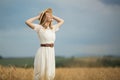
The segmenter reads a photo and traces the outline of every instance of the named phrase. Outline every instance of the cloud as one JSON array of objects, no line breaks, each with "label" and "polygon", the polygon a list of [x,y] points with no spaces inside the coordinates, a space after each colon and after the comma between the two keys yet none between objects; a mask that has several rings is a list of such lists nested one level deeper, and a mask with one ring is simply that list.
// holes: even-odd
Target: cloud
[{"label": "cloud", "polygon": [[7,30],[3,31],[5,30],[0,31],[0,55],[2,55],[4,57],[20,57],[33,56],[36,52],[36,51],[39,46],[39,41],[37,37],[37,34],[34,34],[37,32],[30,30],[32,29],[27,28],[23,28],[21,29]]},{"label": "cloud", "polygon": [[120,6],[120,0],[99,0],[103,3],[109,5],[116,5]]},{"label": "cloud", "polygon": [[[62,55],[67,56],[97,56],[112,55],[116,55],[120,56],[119,52],[120,54],[120,45],[110,44],[63,44],[65,45],[61,44],[57,45],[59,44],[55,45],[57,46],[56,53],[57,55],[61,55],[64,56]],[[62,45],[64,47],[58,47]],[[67,48],[69,49],[66,49]]]},{"label": "cloud", "polygon": [[86,53],[94,55],[102,55],[100,54],[104,55],[109,54],[115,54],[113,55],[120,53],[120,47],[119,49],[120,46],[112,45],[108,44],[110,45],[101,44],[103,45],[98,44],[100,45],[83,45],[79,46],[79,51],[82,53]]},{"label": "cloud", "polygon": [[[120,35],[120,26],[119,28],[120,22],[119,24],[120,18],[120,6],[114,6],[106,4],[104,1],[98,0],[70,0],[72,1],[63,0],[55,1],[57,0],[47,1],[40,0],[32,1],[24,0],[19,1],[13,0],[9,1],[5,0],[0,2],[0,8],[2,11],[0,14],[1,19],[0,20],[0,45],[0,52],[7,56],[8,55],[17,55],[21,56],[25,54],[28,55],[32,55],[34,54],[33,49],[34,51],[38,48],[36,47],[39,43],[38,39],[35,33],[32,33],[30,28],[24,23],[27,19],[36,15],[41,11],[46,8],[48,7],[52,7],[53,9],[53,13],[57,16],[62,17],[65,21],[65,22],[57,33],[56,44],[56,54],[58,55],[62,55],[66,54],[67,56],[72,55],[82,54],[83,56],[86,55],[96,55],[100,54],[102,55],[107,54],[111,54],[115,53],[116,54],[120,52],[118,48],[120,44],[119,42],[120,40],[119,33]],[[37,44],[34,47],[33,44]],[[15,47],[18,46],[19,44],[19,47]],[[23,51],[22,52],[22,53],[19,52]],[[9,44],[10,46],[7,45]]]},{"label": "cloud", "polygon": [[[41,10],[44,9],[45,5],[44,6],[45,2],[43,1],[38,1],[40,0],[35,1],[23,0],[20,1],[16,0],[9,0],[11,1],[3,0],[5,1],[1,1],[0,4],[0,11],[1,9],[0,15],[1,18],[0,21],[1,26],[0,24],[0,29],[5,29],[16,28],[16,26],[21,25],[21,26],[25,26],[24,23],[24,21],[28,19],[30,17],[38,15]],[[28,3],[29,1],[29,5]],[[10,26],[12,27],[9,27]]]}]

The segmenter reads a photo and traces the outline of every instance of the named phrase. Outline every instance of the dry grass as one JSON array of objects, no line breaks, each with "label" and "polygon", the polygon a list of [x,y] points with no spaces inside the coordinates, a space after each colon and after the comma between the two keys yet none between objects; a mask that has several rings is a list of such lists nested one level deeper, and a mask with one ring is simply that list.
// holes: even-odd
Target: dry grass
[{"label": "dry grass", "polygon": [[[57,68],[56,71],[56,75],[55,80],[120,80],[120,68]],[[0,80],[33,80],[33,68],[17,68],[12,66],[8,67],[6,67],[0,66]]]},{"label": "dry grass", "polygon": [[32,69],[27,68],[29,69],[25,68],[27,69],[23,68],[17,68],[12,66],[8,67],[4,67],[0,66],[0,80],[32,80],[33,76],[33,69],[31,68]]},{"label": "dry grass", "polygon": [[57,71],[55,80],[120,80],[120,68],[61,68],[57,69]]}]

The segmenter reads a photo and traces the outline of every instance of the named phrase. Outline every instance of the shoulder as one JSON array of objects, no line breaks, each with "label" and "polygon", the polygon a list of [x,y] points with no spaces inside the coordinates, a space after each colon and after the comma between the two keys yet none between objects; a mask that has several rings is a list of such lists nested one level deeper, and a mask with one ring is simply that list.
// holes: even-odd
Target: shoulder
[{"label": "shoulder", "polygon": [[40,29],[43,29],[42,25],[34,23],[33,22],[34,28],[34,30],[38,32]]}]

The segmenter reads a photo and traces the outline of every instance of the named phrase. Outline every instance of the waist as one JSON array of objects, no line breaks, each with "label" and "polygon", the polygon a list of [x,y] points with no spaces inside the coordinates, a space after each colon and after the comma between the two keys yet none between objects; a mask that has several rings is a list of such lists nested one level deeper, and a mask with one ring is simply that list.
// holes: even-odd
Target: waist
[{"label": "waist", "polygon": [[47,44],[49,43],[45,44],[40,44],[41,47],[54,47],[54,44],[52,43]]}]

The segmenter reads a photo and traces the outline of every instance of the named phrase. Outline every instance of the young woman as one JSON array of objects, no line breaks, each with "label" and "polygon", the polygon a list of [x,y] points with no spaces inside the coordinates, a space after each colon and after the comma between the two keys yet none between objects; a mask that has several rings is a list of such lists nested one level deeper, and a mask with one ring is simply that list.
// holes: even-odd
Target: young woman
[{"label": "young woman", "polygon": [[[51,8],[47,8],[49,9],[44,10],[41,14],[35,17],[31,18],[27,20],[26,21],[25,23],[31,28],[37,32],[41,45],[40,43],[40,47],[37,52],[34,59],[34,80],[54,80],[55,74],[55,55],[54,46],[55,36],[55,32],[58,31],[59,27],[64,23],[64,20],[60,18],[53,15],[52,13],[52,9]],[[40,20],[40,23],[38,24],[32,22],[36,20]],[[53,20],[54,20],[58,23],[53,25],[52,25]]]}]

